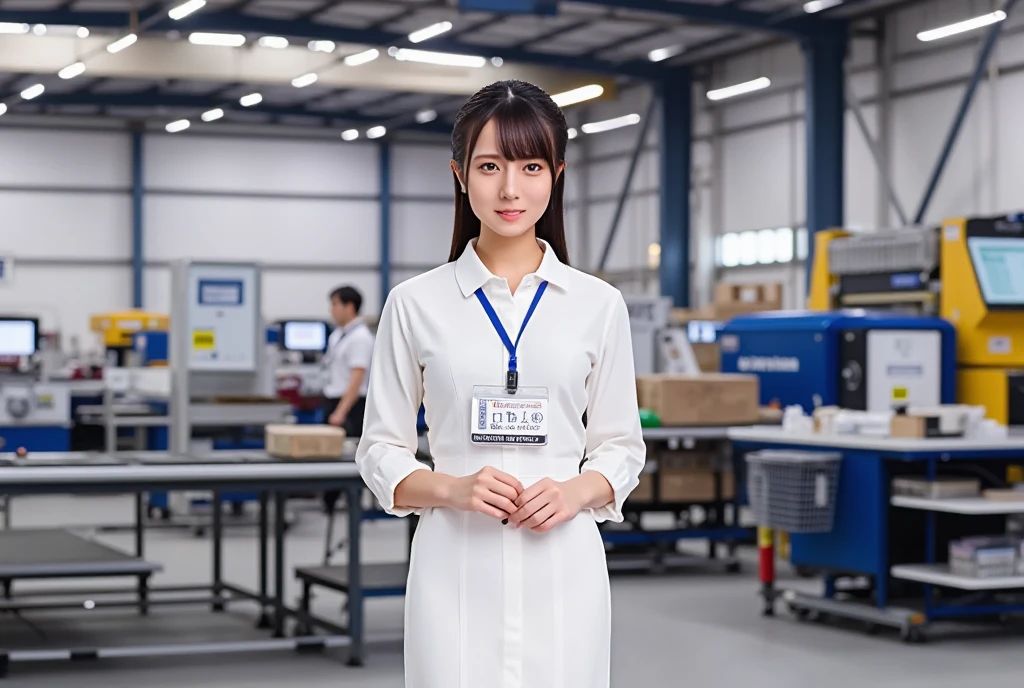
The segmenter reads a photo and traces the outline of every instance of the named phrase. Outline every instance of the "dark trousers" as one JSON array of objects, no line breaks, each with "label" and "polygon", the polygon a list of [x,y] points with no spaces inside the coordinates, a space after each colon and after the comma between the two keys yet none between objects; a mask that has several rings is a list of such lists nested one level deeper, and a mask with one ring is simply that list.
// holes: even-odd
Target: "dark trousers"
[{"label": "dark trousers", "polygon": [[[345,421],[342,426],[345,431],[347,436],[357,438],[361,436],[363,426],[365,407],[365,397],[359,397],[353,405],[347,416]],[[341,402],[341,398],[328,398],[324,397],[322,404],[322,408],[324,413],[324,423],[327,423],[330,416]]]}]

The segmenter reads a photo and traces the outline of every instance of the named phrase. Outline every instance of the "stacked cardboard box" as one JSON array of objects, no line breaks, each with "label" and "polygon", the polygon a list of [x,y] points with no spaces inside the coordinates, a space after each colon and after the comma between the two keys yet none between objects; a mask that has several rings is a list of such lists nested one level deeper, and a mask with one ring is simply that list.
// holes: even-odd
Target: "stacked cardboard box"
[{"label": "stacked cardboard box", "polygon": [[281,459],[304,460],[316,459],[323,460],[340,460],[343,455],[346,432],[341,428],[324,425],[299,425],[278,424],[265,426],[265,441],[266,451],[271,455]]},{"label": "stacked cardboard box", "polygon": [[639,406],[653,411],[659,418],[662,426],[731,425],[745,425],[759,423],[759,379],[754,375],[712,374],[692,376],[656,374],[637,378],[637,389]]},{"label": "stacked cardboard box", "polygon": [[714,311],[715,319],[724,321],[740,315],[756,312],[778,310],[782,309],[782,285],[778,283],[754,284],[733,284],[721,283],[716,286],[714,301],[711,307]]}]

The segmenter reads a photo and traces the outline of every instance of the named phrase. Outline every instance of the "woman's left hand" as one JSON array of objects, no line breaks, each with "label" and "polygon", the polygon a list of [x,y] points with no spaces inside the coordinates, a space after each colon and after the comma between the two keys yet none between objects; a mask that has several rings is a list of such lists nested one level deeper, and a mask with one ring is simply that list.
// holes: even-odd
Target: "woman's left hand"
[{"label": "woman's left hand", "polygon": [[526,527],[535,532],[545,532],[575,517],[583,507],[584,500],[577,483],[571,480],[562,483],[549,478],[543,478],[523,491],[514,502],[519,509],[509,516],[508,524],[517,528]]}]

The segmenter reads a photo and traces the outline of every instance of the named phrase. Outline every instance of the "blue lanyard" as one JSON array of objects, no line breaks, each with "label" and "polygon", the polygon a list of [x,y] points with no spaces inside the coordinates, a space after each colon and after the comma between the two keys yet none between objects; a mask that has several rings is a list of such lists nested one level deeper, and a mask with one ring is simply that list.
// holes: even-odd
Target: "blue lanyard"
[{"label": "blue lanyard", "polygon": [[515,343],[513,343],[481,287],[475,293],[510,355],[506,380],[506,390],[511,394],[517,393],[518,385],[517,354],[518,344],[527,325],[530,320],[546,289],[548,282],[544,281],[540,284],[519,330]]}]

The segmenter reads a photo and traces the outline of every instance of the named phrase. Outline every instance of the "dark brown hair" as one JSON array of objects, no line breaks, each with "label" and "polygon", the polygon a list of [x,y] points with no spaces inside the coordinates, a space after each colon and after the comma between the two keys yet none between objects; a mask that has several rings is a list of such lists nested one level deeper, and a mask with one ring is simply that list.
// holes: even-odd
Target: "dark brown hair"
[{"label": "dark brown hair", "polygon": [[[542,159],[546,161],[553,177],[553,187],[548,207],[536,224],[536,235],[549,243],[561,262],[568,264],[563,212],[564,174],[557,175],[559,166],[564,162],[568,136],[568,129],[563,113],[546,92],[531,84],[517,80],[507,80],[494,83],[481,89],[468,100],[456,116],[452,136],[452,159],[463,178],[467,178],[466,165],[482,129],[491,119],[496,123],[499,152],[507,160]],[[471,240],[480,235],[481,222],[475,215],[470,204],[468,193],[462,193],[458,175],[453,175],[456,195],[454,228],[449,261],[457,260]]]}]

